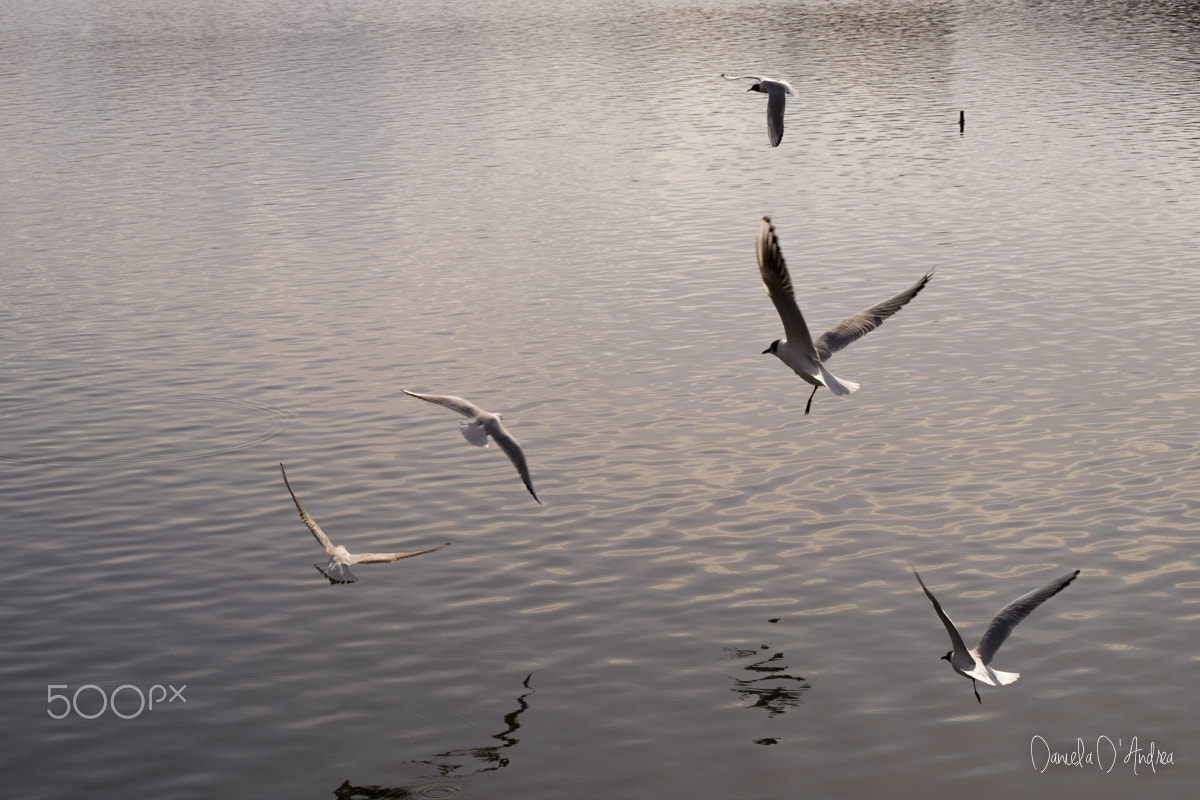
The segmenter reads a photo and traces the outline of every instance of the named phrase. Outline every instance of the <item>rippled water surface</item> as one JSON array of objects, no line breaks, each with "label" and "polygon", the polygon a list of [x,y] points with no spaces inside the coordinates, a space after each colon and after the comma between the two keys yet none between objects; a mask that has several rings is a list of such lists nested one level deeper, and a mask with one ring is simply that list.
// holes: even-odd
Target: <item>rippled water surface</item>
[{"label": "rippled water surface", "polygon": [[[50,0],[0,3],[0,242],[0,508],[8,570],[0,586],[0,778],[11,796],[571,798],[630,797],[1183,797],[1196,785],[1200,495],[1200,10],[1186,2],[477,2]],[[928,288],[883,328],[837,356],[834,370],[863,388],[849,399],[820,391],[804,417],[808,386],[762,350],[782,332],[756,271],[754,240],[763,214],[773,217],[807,320],[818,331],[935,271]],[[969,684],[939,659],[949,642],[909,568],[915,566],[972,643],[1003,603],[1075,567],[1081,577],[1019,628],[994,662],[1024,677],[975,701]],[[466,397],[497,412],[523,444],[543,506],[534,504],[502,452],[465,443],[452,412],[400,394],[400,388]],[[335,541],[356,552],[453,546],[413,560],[355,567],[358,584],[331,587],[312,565],[324,559],[279,480],[280,461],[305,505]],[[794,84],[782,146],[767,146],[764,99],[720,73],[784,76]],[[1047,762],[1083,747],[1084,769]]]}]

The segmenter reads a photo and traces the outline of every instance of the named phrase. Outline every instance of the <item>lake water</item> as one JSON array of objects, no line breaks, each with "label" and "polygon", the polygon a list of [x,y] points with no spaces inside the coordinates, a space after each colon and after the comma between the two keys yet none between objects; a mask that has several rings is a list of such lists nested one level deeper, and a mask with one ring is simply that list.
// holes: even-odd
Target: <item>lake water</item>
[{"label": "lake water", "polygon": [[[1184,797],[1196,787],[1200,678],[1200,8],[1189,2],[539,2],[16,0],[0,3],[0,515],[8,567],[0,588],[0,779],[11,797],[567,798],[1012,797]],[[775,221],[801,304],[816,331],[935,272],[927,289],[880,330],[836,356],[833,370],[863,387],[849,399],[820,391],[804,417],[808,386],[762,349],[783,334],[755,266],[755,236],[764,213]],[[980,694],[939,659],[949,641],[909,568],[915,566],[972,643],[1002,604],[1075,567],[1081,576],[1019,628],[994,661],[1022,680]],[[403,395],[399,389],[463,396],[497,412],[523,444],[543,506],[534,503],[501,451],[470,447],[451,412]],[[322,559],[279,478],[280,461],[308,511],[353,552],[453,546],[413,560],[355,567],[358,584],[332,587],[311,566]],[[767,146],[764,98],[720,73],[785,76],[795,87],[780,148]],[[1048,762],[1083,746],[1084,769]]]}]

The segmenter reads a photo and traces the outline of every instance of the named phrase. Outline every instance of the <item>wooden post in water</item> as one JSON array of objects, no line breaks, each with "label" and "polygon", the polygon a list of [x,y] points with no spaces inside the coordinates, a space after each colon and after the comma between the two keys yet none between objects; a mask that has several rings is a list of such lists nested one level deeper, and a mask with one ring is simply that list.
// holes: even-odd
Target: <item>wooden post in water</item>
[{"label": "wooden post in water", "polygon": [[960,110],[959,125],[960,131],[960,135],[964,134],[965,128],[965,110]]}]

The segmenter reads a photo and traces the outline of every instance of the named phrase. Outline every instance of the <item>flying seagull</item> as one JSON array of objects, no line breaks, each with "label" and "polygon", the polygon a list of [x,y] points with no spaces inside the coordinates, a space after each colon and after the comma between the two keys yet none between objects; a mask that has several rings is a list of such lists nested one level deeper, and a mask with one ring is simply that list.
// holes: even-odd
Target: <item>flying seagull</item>
[{"label": "flying seagull", "polygon": [[722,77],[728,80],[752,80],[756,82],[747,90],[768,94],[767,119],[767,128],[769,140],[772,147],[778,146],[782,139],[784,128],[784,115],[786,96],[795,94],[792,86],[785,80],[779,80],[756,76],[736,76],[722,73]]},{"label": "flying seagull", "polygon": [[471,444],[481,447],[489,446],[488,437],[495,441],[513,463],[529,492],[538,503],[542,503],[535,493],[525,458],[519,443],[502,425],[502,415],[485,411],[472,403],[459,397],[421,394],[402,389],[405,394],[446,407],[468,418],[470,421],[460,421],[460,427],[463,435]]},{"label": "flying seagull", "polygon": [[940,658],[949,661],[956,673],[972,679],[976,699],[982,703],[975,681],[995,686],[1011,684],[1019,678],[1019,673],[994,670],[990,665],[995,654],[1016,626],[1041,604],[1059,592],[1074,580],[1080,570],[1075,570],[1055,580],[1040,588],[1021,596],[1004,607],[991,621],[979,643],[974,649],[968,650],[956,627],[914,569],[914,573],[950,636],[953,649]]},{"label": "flying seagull", "polygon": [[762,354],[774,354],[814,388],[806,404],[805,415],[810,412],[812,400],[818,388],[825,386],[837,396],[847,395],[859,389],[859,383],[840,380],[825,368],[825,363],[837,352],[872,331],[897,312],[922,290],[933,275],[928,273],[914,285],[894,297],[851,316],[823,334],[814,344],[807,325],[795,299],[791,280],[770,217],[763,217],[757,242],[757,254],[761,277],[782,321],[786,338],[775,340]]},{"label": "flying seagull", "polygon": [[329,555],[329,561],[324,567],[319,564],[313,565],[333,584],[347,584],[356,582],[356,578],[349,570],[349,565],[372,563],[388,563],[440,550],[449,545],[448,543],[426,550],[404,553],[372,553],[352,554],[342,545],[334,545],[312,517],[306,511],[290,486],[282,462],[280,466],[284,482],[297,508],[302,521]]}]

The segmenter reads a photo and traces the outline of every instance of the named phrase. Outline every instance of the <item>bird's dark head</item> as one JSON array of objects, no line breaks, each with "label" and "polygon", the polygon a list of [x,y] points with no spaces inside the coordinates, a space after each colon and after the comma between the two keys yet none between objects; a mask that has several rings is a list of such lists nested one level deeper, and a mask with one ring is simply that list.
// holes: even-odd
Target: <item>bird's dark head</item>
[{"label": "bird's dark head", "polygon": [[762,93],[766,92],[762,87],[762,83],[756,83],[749,87],[750,88],[746,91],[750,91]]},{"label": "bird's dark head", "polygon": [[781,341],[777,339],[771,343],[771,344],[766,350],[762,351],[762,354],[778,354],[778,348]]},{"label": "bird's dark head", "polygon": [[951,663],[952,659],[953,651],[948,651],[944,656],[940,657],[941,660],[945,660]]}]

